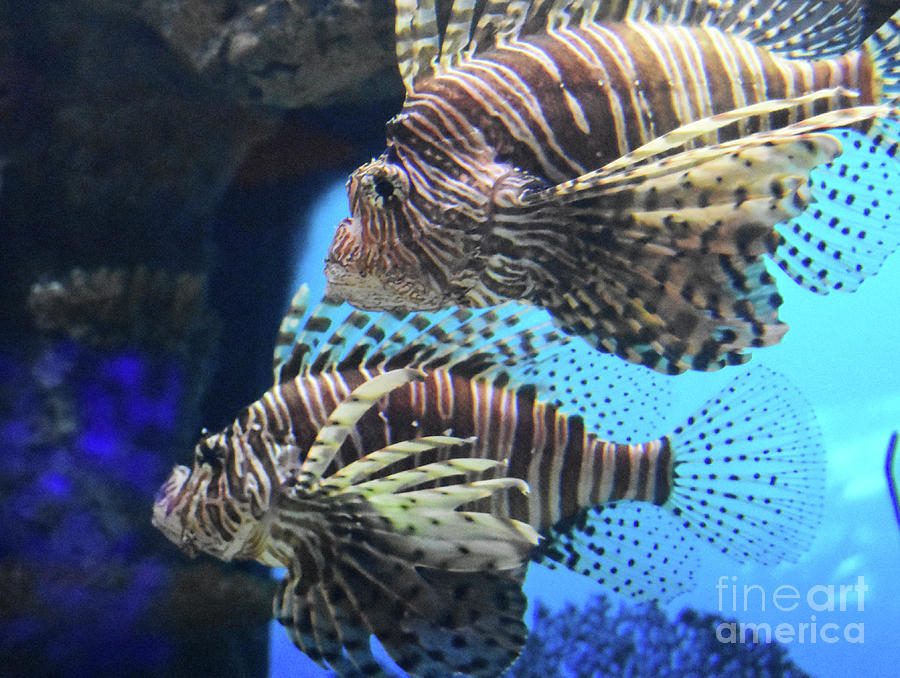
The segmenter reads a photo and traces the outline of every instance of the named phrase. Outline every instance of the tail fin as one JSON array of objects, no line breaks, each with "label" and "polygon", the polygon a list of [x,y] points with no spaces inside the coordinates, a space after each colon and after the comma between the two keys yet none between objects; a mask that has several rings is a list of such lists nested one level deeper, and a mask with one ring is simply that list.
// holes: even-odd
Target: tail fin
[{"label": "tail fin", "polygon": [[752,374],[737,378],[670,435],[674,455],[672,491],[664,506],[683,521],[683,526],[739,561],[750,559],[766,564],[797,559],[809,546],[821,519],[825,467],[821,436],[812,411],[801,394],[776,373],[766,369],[756,368]]},{"label": "tail fin", "polygon": [[667,601],[690,588],[703,550],[694,546],[702,541],[740,561],[753,560],[766,564],[797,559],[808,547],[821,520],[825,468],[821,437],[811,410],[802,395],[772,371],[758,367],[750,374],[741,375],[668,436],[673,461],[661,455],[651,462],[652,475],[671,468],[670,492],[661,507],[641,501],[620,501],[596,505],[552,526],[533,557],[549,568],[564,567],[598,581],[614,591],[636,598]]}]

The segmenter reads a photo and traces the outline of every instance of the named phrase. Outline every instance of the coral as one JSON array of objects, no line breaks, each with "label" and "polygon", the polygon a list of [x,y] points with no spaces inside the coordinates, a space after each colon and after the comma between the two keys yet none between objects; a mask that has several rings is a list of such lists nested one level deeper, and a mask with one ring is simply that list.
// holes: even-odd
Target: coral
[{"label": "coral", "polygon": [[185,435],[185,402],[193,399],[192,365],[183,356],[131,346],[103,350],[68,339],[44,340],[42,350],[0,348],[0,437],[4,445],[0,460],[0,659],[0,674],[24,677],[91,678],[212,675],[240,677],[266,674],[266,637],[273,585],[261,567],[253,571],[227,570],[203,561],[188,561],[149,524],[153,494],[175,459]]},{"label": "coral", "polygon": [[41,331],[63,332],[85,344],[101,348],[118,348],[129,344],[186,355],[199,344],[206,349],[212,341],[216,324],[206,305],[206,280],[204,275],[187,273],[173,274],[164,270],[152,271],[143,265],[129,270],[101,268],[88,272],[76,267],[64,280],[37,283],[32,286],[28,301],[36,325]]},{"label": "coral", "polygon": [[645,603],[617,607],[604,595],[596,595],[579,609],[569,603],[555,615],[540,602],[536,609],[531,633],[522,655],[505,678],[599,678],[606,677],[655,678],[714,677],[718,678],[759,677],[802,678],[807,675],[787,658],[787,650],[775,643],[722,644],[717,641],[715,628],[723,620],[713,615],[684,608],[673,621],[655,604]]}]

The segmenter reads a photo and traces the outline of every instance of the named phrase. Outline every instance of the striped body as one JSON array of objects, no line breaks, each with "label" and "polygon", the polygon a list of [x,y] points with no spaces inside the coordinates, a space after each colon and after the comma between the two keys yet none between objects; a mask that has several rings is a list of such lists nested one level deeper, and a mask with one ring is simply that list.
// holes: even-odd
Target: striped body
[{"label": "striped body", "polygon": [[[818,430],[800,396],[767,371],[741,376],[664,437],[656,439],[656,416],[665,405],[664,388],[628,374],[622,361],[604,358],[541,321],[540,311],[508,303],[496,309],[428,314],[369,314],[329,299],[309,308],[306,289],[300,289],[281,324],[274,356],[275,385],[219,432],[205,435],[195,447],[192,467],[176,466],[153,503],[153,524],[187,553],[204,552],[225,560],[246,559],[288,568],[272,609],[294,643],[313,660],[343,676],[388,676],[370,650],[371,635],[408,674],[424,676],[463,674],[484,678],[499,676],[519,654],[527,636],[522,583],[528,561],[569,568],[623,594],[667,600],[687,588],[695,562],[691,533],[734,557],[771,563],[794,557],[807,546],[820,520],[823,469]],[[608,442],[603,436],[621,440],[652,440],[631,445]]]},{"label": "striped body", "polygon": [[[876,101],[872,62],[860,51],[813,62],[783,58],[713,27],[693,27],[633,22],[571,26],[525,37],[486,52],[428,80],[406,98],[399,127],[389,127],[389,146],[396,138],[402,146],[401,157],[411,163],[437,162],[450,178],[470,174],[456,146],[481,135],[497,159],[552,183],[568,180],[601,166],[688,122],[763,101],[793,97],[822,89],[842,87],[858,92],[858,98],[836,94],[791,110],[741,120],[694,143],[714,143],[776,128],[825,111]],[[465,195],[458,193],[438,209],[448,209]],[[442,150],[433,145],[435,134],[443,139]]]},{"label": "striped body", "polygon": [[[533,389],[507,389],[484,380],[469,380],[435,369],[425,379],[394,391],[362,418],[334,461],[342,467],[361,457],[363,450],[378,449],[397,441],[447,433],[460,438],[477,437],[469,456],[508,461],[507,476],[524,479],[532,489],[528,496],[517,494],[494,496],[490,512],[531,524],[542,531],[590,506],[623,499],[664,503],[669,494],[671,452],[667,439],[634,445],[605,442],[586,430],[580,417],[561,414],[554,405],[535,399]],[[298,448],[306,450],[337,404],[366,378],[361,372],[341,373],[327,372],[303,377],[275,386],[241,415],[235,425],[235,467],[253,479],[235,477],[227,481],[229,486],[260,488],[253,504],[267,507],[273,487],[280,487],[299,460],[281,455],[283,448],[263,444],[257,436],[237,433],[259,426],[276,440],[294,439]],[[249,445],[236,442],[250,439]]]},{"label": "striped body", "polygon": [[[644,0],[629,0],[624,20],[615,20],[614,5],[490,0],[480,19],[465,0],[455,3],[442,43],[431,33],[431,2],[398,2],[398,54],[408,93],[402,111],[387,123],[387,151],[351,174],[348,187],[351,216],[338,225],[325,265],[329,294],[366,310],[405,311],[494,306],[514,298],[547,309],[569,334],[585,336],[595,348],[669,374],[746,363],[745,349],[775,345],[788,329],[777,317],[782,295],[764,265],[769,256],[797,282],[817,292],[854,288],[900,241],[891,219],[900,206],[894,193],[873,189],[860,201],[851,177],[893,180],[898,129],[880,123],[897,116],[890,98],[896,95],[894,22],[862,46],[840,44],[859,35],[854,3],[782,6],[763,0],[737,0],[733,3],[667,3],[712,14],[690,23],[648,21]],[[869,134],[868,151],[848,161],[835,127]],[[823,168],[834,174],[812,181],[812,171]],[[793,32],[779,42],[778,30]]]}]

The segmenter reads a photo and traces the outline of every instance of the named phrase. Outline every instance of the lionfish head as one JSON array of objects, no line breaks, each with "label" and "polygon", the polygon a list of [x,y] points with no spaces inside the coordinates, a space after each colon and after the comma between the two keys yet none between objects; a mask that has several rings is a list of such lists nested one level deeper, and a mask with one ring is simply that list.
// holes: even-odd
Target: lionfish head
[{"label": "lionfish head", "polygon": [[204,436],[195,446],[193,467],[177,465],[157,492],[153,507],[152,524],[191,558],[200,551],[224,560],[257,558],[262,550],[260,515],[265,512],[265,507],[258,507],[258,500],[253,501],[235,492],[235,478],[226,478],[226,467],[233,452],[231,431],[227,429],[223,432]]},{"label": "lionfish head", "polygon": [[424,217],[413,204],[409,176],[396,155],[389,149],[386,153],[356,170],[350,177],[347,186],[352,217],[343,220],[337,228],[326,259],[327,295],[364,309],[388,311],[435,310],[451,304],[445,289],[434,276],[434,266],[425,266],[421,256],[417,255],[416,234],[421,235]]}]

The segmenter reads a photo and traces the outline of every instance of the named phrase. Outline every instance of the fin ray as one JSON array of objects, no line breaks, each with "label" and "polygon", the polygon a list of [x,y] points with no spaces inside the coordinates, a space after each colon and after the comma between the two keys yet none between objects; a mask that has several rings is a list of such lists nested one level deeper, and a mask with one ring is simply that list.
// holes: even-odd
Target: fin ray
[{"label": "fin ray", "polygon": [[596,506],[582,512],[576,519],[554,526],[538,551],[537,561],[553,569],[561,566],[594,580],[617,593],[639,600],[657,600],[665,602],[693,588],[693,576],[701,562],[694,546],[700,542],[694,535],[679,530],[676,519],[667,512],[656,506],[627,501]]},{"label": "fin ray", "polygon": [[671,435],[674,456],[672,493],[665,506],[682,520],[684,526],[738,560],[752,559],[765,564],[785,560],[794,560],[807,549],[822,518],[825,464],[820,432],[810,408],[800,393],[768,369],[756,368],[753,372],[737,378],[718,395],[711,399]]},{"label": "fin ray", "polygon": [[[577,411],[588,424],[599,427],[610,437],[619,436],[627,442],[657,436],[669,398],[667,384],[634,367],[595,352],[589,346],[558,331],[546,311],[510,302],[497,307],[481,309],[452,309],[429,313],[412,313],[406,316],[358,311],[348,304],[339,304],[326,298],[312,308],[305,287],[299,290],[283,322],[275,353],[276,379],[280,382],[300,374],[315,374],[325,370],[360,369],[372,374],[387,369],[447,369],[470,378],[501,379],[507,387],[534,385],[541,396],[559,405],[563,411]],[[613,392],[624,392],[629,400],[623,401],[613,397]],[[352,350],[344,337],[352,334],[356,343]],[[643,409],[639,417],[633,415],[639,403]],[[369,315],[372,321],[361,319],[360,314]]]},{"label": "fin ray", "polygon": [[[427,465],[414,479],[416,469],[393,474],[403,482],[376,476],[396,460],[417,455],[430,445],[466,444],[465,440],[439,436],[380,449],[338,471],[319,483],[298,483],[280,496],[274,519],[280,530],[304,535],[289,542],[295,546],[286,577],[274,602],[275,615],[298,647],[318,662],[346,675],[388,675],[372,653],[368,637],[375,636],[398,666],[418,674],[465,672],[485,678],[496,676],[518,656],[527,633],[522,619],[527,603],[521,587],[527,562],[538,536],[527,524],[485,513],[456,510],[464,504],[524,485],[521,481],[505,478],[471,481],[467,478],[488,473],[501,462],[479,459],[454,459]],[[462,481],[401,493],[403,488],[460,475]],[[377,384],[368,396],[384,389]]]}]

